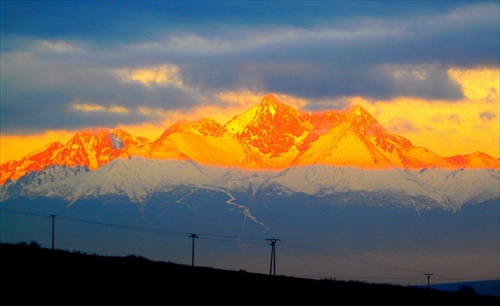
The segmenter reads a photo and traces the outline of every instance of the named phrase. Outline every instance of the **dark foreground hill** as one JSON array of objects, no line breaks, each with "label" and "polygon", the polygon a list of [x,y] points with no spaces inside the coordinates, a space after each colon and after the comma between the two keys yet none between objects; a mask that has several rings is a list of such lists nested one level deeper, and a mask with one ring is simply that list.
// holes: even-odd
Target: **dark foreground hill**
[{"label": "dark foreground hill", "polygon": [[3,285],[0,301],[32,302],[75,303],[81,302],[102,303],[134,303],[149,304],[156,303],[167,304],[216,302],[220,304],[226,304],[254,302],[265,303],[305,303],[309,305],[360,302],[384,302],[385,304],[422,303],[441,303],[467,305],[499,305],[500,298],[480,295],[472,291],[449,292],[422,288],[348,281],[318,280],[217,269],[154,261],[133,255],[122,257],[94,255],[59,250],[45,249],[35,243],[0,244],[0,276]]}]

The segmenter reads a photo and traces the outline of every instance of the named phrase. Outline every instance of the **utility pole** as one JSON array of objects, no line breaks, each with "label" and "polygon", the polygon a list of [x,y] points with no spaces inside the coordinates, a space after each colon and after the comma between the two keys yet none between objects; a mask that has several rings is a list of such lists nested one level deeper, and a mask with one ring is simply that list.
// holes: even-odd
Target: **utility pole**
[{"label": "utility pole", "polygon": [[188,236],[192,238],[192,266],[194,266],[194,250],[195,248],[194,239],[199,237],[195,234],[190,234],[192,235]]},{"label": "utility pole", "polygon": [[265,239],[271,242],[272,249],[271,254],[270,271],[270,275],[276,275],[276,258],[275,243],[278,241],[280,241],[280,239],[270,238],[272,239]]},{"label": "utility pole", "polygon": [[424,274],[427,278],[428,285],[428,289],[430,289],[430,277],[434,274],[432,273],[424,273]]},{"label": "utility pole", "polygon": [[54,220],[56,216],[57,215],[51,214],[52,220],[52,250],[54,250]]}]

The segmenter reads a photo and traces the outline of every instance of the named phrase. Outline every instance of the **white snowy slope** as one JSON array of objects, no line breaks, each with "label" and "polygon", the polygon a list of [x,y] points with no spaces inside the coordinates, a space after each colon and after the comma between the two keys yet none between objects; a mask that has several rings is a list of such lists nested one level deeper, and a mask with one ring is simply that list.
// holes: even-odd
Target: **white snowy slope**
[{"label": "white snowy slope", "polygon": [[205,184],[211,180],[200,171],[194,163],[187,161],[161,160],[156,160],[141,158],[132,158],[128,159],[116,159],[95,171],[84,176],[80,176],[67,180],[64,184],[67,188],[73,190],[72,199],[72,203],[81,197],[85,197],[109,195],[123,195],[128,197],[131,202],[140,203],[146,201],[156,192],[167,192],[178,186],[199,186]]},{"label": "white snowy slope", "polygon": [[46,168],[42,171],[29,172],[18,180],[9,181],[0,187],[0,202],[12,198],[20,196],[31,198],[42,197],[64,197],[69,192],[61,186],[68,180],[83,174],[89,171],[87,167],[74,167],[52,166]]},{"label": "white snowy slope", "polygon": [[[369,170],[357,168],[316,165],[290,168],[268,182],[274,182],[296,192],[320,196],[337,193],[356,192],[376,192],[382,194],[389,194],[407,197],[426,197],[434,200],[444,209],[458,210],[464,203],[479,203],[491,199],[500,198],[500,171],[491,169],[471,170],[455,170],[427,169],[418,171],[394,169],[388,170]],[[419,203],[414,203],[415,208],[419,208]]]},{"label": "white snowy slope", "polygon": [[[451,170],[427,169],[416,171],[395,169],[387,170],[369,170],[357,168],[322,165],[292,167],[285,170],[258,171],[200,165],[190,161],[161,160],[133,157],[131,158],[118,158],[94,171],[73,168],[51,167],[43,171],[31,173],[16,181],[12,181],[0,187],[0,201],[20,196],[37,197],[55,197],[63,199],[70,204],[80,199],[105,196],[125,196],[132,202],[143,205],[155,194],[173,192],[180,188],[201,189],[221,192],[227,195],[229,205],[241,205],[235,194],[253,196],[260,190],[269,190],[274,187],[277,196],[284,193],[288,196],[298,193],[321,197],[359,192],[367,192],[375,196],[394,196],[398,198],[408,198],[414,208],[421,209],[428,207],[429,198],[437,207],[448,210],[456,210],[466,203],[479,203],[487,200],[500,198],[500,171],[491,169],[471,170]],[[418,199],[427,199],[426,203],[420,203]]]},{"label": "white snowy slope", "polygon": [[[139,158],[132,158],[126,159],[118,158],[94,171],[82,172],[72,176],[64,175],[67,168],[59,167],[61,175],[60,179],[43,180],[42,178],[47,176],[46,172],[51,171],[51,167],[36,173],[31,180],[23,182],[23,179],[6,184],[0,188],[3,201],[12,196],[8,190],[18,190],[20,194],[32,198],[39,196],[60,197],[72,203],[79,199],[95,196],[114,195],[127,196],[130,201],[138,203],[144,202],[155,192],[167,192],[173,188],[184,185],[195,186],[206,184],[210,179],[199,170],[195,164],[188,161],[158,160]],[[22,182],[22,185],[15,185]]]}]

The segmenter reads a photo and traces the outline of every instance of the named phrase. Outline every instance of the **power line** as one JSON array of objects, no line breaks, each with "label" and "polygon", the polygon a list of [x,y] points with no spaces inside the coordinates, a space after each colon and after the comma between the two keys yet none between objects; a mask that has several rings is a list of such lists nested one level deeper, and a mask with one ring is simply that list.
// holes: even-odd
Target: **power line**
[{"label": "power line", "polygon": [[368,265],[377,266],[390,269],[405,271],[415,273],[423,273],[423,271],[395,266],[384,263],[374,261],[346,255],[343,255],[322,249],[309,246],[303,246],[299,244],[293,242],[287,241],[283,241],[286,245],[287,243],[297,248],[310,252],[320,253],[327,256],[355,262],[362,263]]},{"label": "power line", "polygon": [[[115,224],[103,222],[81,219],[77,218],[58,215],[58,219],[63,220],[85,223],[118,228],[140,231],[183,236],[191,234],[190,232],[168,230],[164,229],[152,228],[139,227],[124,225]],[[252,244],[249,242],[245,242],[241,240],[256,240],[265,241],[266,238],[259,237],[237,236],[223,235],[219,235],[204,233],[198,233],[198,238],[202,238],[212,240],[217,240],[214,238],[223,238],[218,240],[222,241],[238,243],[243,243]],[[3,213],[25,215],[37,216],[42,217],[47,217],[52,215],[31,213],[11,210],[5,210],[1,209],[0,212]],[[227,240],[222,240],[224,238]]]},{"label": "power line", "polygon": [[25,215],[35,216],[42,217],[48,217],[51,215],[44,214],[40,214],[27,212],[23,212],[11,210],[0,209],[0,213],[14,214]]},{"label": "power line", "polygon": [[208,236],[203,236],[203,239],[206,240],[216,241],[223,242],[237,243],[242,244],[261,245],[269,245],[266,243],[250,242],[246,241],[242,241],[237,238],[227,239],[208,238],[206,237]]},{"label": "power line", "polygon": [[[186,232],[152,228],[137,227],[87,220],[76,218],[57,215],[59,220],[65,220],[73,222],[79,222],[104,226],[147,232],[172,235],[181,235],[185,237],[187,235],[193,239],[192,244],[192,265],[194,265],[194,238],[201,238],[216,241],[244,244],[265,245],[270,245],[266,243],[260,243],[257,241],[270,241],[272,246],[271,255],[270,274],[276,273],[276,256],[275,243],[281,239],[241,236],[206,234],[195,234]],[[297,243],[285,240],[284,243],[303,250],[310,252],[320,253],[324,255],[341,259],[390,269],[401,270],[409,272],[423,273],[428,279],[428,286],[430,286],[430,278],[433,274],[429,274],[422,271],[389,265],[388,264],[340,254],[319,248],[309,246],[305,246]],[[45,218],[52,217],[52,248],[54,249],[55,245],[54,232],[54,224],[55,214],[42,214],[4,209],[0,209],[0,214],[14,214],[32,216]],[[339,277],[353,279],[357,278],[362,279],[367,279],[371,278],[378,279],[421,279],[419,278],[376,277],[349,276]],[[445,280],[487,280],[491,278],[472,278],[440,277],[434,279]],[[298,276],[300,277],[317,278],[321,277],[323,278],[328,276]],[[257,242],[249,242],[254,240]]]}]

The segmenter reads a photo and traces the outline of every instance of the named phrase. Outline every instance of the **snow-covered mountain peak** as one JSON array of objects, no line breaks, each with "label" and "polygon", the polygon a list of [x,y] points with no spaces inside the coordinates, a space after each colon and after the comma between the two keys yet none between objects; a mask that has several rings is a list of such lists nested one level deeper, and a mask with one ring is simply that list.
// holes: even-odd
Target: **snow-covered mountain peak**
[{"label": "snow-covered mountain peak", "polygon": [[257,107],[261,108],[264,112],[268,112],[273,115],[275,114],[278,108],[291,108],[280,101],[278,99],[275,95],[271,94],[268,94],[262,98],[260,103]]},{"label": "snow-covered mountain peak", "polygon": [[388,133],[382,125],[361,106],[355,106],[349,110],[313,112],[305,113],[283,103],[270,93],[262,98],[261,103],[234,117],[223,125],[210,118],[205,118],[195,121],[179,120],[166,129],[163,134],[153,140],[142,137],[133,136],[122,130],[109,131],[103,128],[88,129],[77,133],[64,145],[56,143],[17,161],[10,161],[1,165],[1,185],[9,179],[18,179],[28,172],[41,170],[52,165],[85,166],[93,170],[97,169],[118,157],[138,156],[159,159],[191,160],[197,163],[220,166],[235,166],[250,169],[282,169],[293,166],[322,164],[371,168],[384,168],[421,169],[425,167],[432,167],[448,169],[471,168],[485,168],[500,169],[500,159],[478,152],[472,154],[442,157],[424,148],[417,148],[407,139],[401,136]]}]

